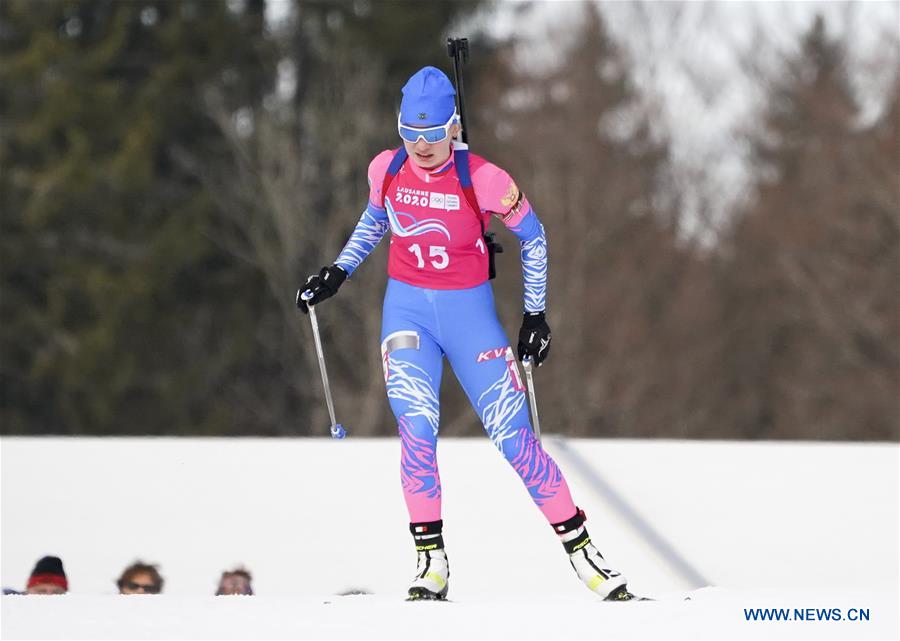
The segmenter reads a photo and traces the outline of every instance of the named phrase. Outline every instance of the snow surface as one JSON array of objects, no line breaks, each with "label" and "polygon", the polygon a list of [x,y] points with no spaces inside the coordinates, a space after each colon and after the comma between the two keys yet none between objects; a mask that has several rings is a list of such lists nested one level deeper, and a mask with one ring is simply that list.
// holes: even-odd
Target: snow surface
[{"label": "snow surface", "polygon": [[[124,439],[2,438],[0,444],[2,490],[0,572],[3,586],[22,588],[36,559],[48,553],[63,557],[72,591],[64,597],[3,596],[0,635],[10,638],[898,638],[899,448],[892,444],[823,444],[544,439],[547,447],[563,468],[578,504],[586,510],[593,538],[605,555],[628,575],[632,590],[661,598],[656,602],[613,604],[599,602],[576,580],[554,536],[512,472],[487,439],[441,439],[439,450],[444,496],[445,537],[451,562],[451,604],[405,603],[402,599],[415,564],[398,477],[399,452],[395,439],[356,439],[341,441],[321,439]],[[872,619],[858,622],[747,622],[743,608],[869,608]],[[166,583],[163,596],[115,596],[114,579],[136,558],[160,564]],[[699,589],[595,485],[598,477],[714,587]],[[252,570],[257,597],[212,597],[220,571],[241,563]],[[367,596],[334,596],[351,588],[375,593]]]}]

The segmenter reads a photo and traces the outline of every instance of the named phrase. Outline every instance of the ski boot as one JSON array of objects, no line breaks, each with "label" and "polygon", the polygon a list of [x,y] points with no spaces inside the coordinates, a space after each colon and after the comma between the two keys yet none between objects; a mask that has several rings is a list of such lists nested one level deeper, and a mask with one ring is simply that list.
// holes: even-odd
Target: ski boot
[{"label": "ski boot", "polygon": [[432,522],[410,523],[410,530],[414,538],[418,557],[416,574],[408,591],[408,601],[427,600],[445,600],[448,592],[449,566],[442,536],[442,520]]},{"label": "ski boot", "polygon": [[607,601],[628,601],[637,598],[627,590],[627,579],[619,572],[610,568],[606,560],[591,542],[590,537],[584,525],[586,518],[580,507],[573,517],[560,523],[552,524],[553,529],[559,536],[568,555],[572,566],[578,576],[587,587]]}]

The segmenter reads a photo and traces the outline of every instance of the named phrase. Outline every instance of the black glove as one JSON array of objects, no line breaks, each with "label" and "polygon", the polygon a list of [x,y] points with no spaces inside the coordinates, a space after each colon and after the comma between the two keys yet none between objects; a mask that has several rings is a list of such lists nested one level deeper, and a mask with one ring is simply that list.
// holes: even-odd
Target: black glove
[{"label": "black glove", "polygon": [[523,361],[525,357],[529,357],[534,365],[539,367],[548,356],[551,337],[551,331],[545,320],[544,312],[524,313],[523,323],[519,333],[518,347],[517,348],[519,360]]},{"label": "black glove", "polygon": [[[297,290],[296,305],[304,313],[308,313],[308,306],[315,305],[336,294],[339,288],[348,275],[344,269],[336,265],[321,268],[319,275],[310,276],[306,284]],[[302,300],[302,294],[306,292],[311,292],[312,296],[309,300]]]}]

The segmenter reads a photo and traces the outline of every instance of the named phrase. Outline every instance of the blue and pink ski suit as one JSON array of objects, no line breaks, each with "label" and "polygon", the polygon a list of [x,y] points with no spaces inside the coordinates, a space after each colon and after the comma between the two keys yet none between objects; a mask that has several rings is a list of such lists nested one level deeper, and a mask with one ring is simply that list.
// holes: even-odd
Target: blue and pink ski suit
[{"label": "blue and pink ski suit", "polygon": [[335,263],[351,275],[390,229],[389,278],[383,308],[381,350],[388,399],[397,421],[401,445],[401,481],[411,523],[441,520],[441,485],[436,454],[440,418],[438,397],[444,357],[446,357],[492,441],[520,476],[533,500],[551,524],[567,520],[577,512],[561,470],[533,436],[525,390],[513,351],[496,315],[491,285],[488,280],[488,255],[481,232],[495,216],[520,239],[526,313],[545,310],[547,247],[543,228],[527,200],[506,172],[475,154],[469,154],[469,171],[480,211],[475,212],[466,197],[453,155],[439,167],[425,171],[408,159],[390,181],[385,194],[381,192],[395,151],[385,150],[372,160],[368,168],[369,202],[356,227]]}]

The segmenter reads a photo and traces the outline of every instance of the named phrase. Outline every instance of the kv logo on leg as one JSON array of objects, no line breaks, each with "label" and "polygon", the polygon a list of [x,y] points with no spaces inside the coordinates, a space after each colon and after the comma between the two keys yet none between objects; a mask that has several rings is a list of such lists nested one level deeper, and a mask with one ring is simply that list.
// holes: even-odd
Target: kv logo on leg
[{"label": "kv logo on leg", "polygon": [[501,348],[492,349],[479,353],[479,354],[476,360],[477,363],[480,363],[498,358],[504,358],[506,354],[508,348],[506,346]]},{"label": "kv logo on leg", "polygon": [[513,387],[516,391],[524,391],[525,388],[522,382],[511,347],[508,346],[499,348],[491,349],[479,353],[475,363],[482,363],[501,358],[505,360],[512,381]]}]

